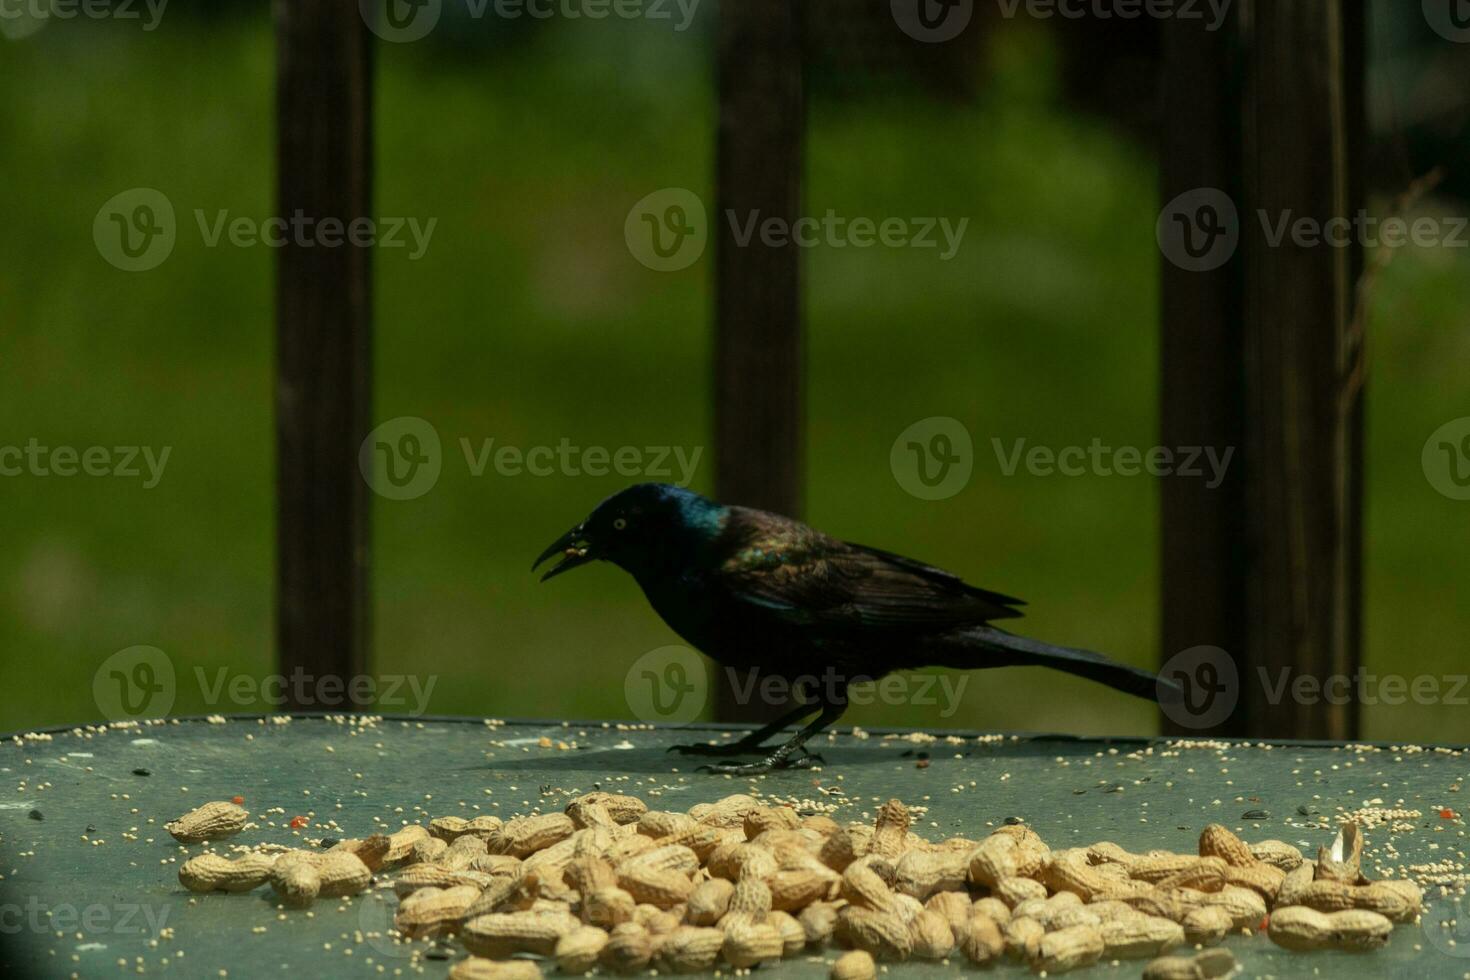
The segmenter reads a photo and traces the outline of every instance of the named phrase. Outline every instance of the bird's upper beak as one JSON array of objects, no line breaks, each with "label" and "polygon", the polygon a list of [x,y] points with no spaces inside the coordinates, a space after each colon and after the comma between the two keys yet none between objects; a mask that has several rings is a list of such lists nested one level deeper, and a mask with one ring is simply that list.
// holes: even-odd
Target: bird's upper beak
[{"label": "bird's upper beak", "polygon": [[585,523],[576,526],[560,537],[543,551],[533,564],[532,571],[557,553],[563,556],[563,560],[548,570],[541,578],[543,582],[579,566],[595,560],[598,556],[591,552],[590,544],[585,535]]}]

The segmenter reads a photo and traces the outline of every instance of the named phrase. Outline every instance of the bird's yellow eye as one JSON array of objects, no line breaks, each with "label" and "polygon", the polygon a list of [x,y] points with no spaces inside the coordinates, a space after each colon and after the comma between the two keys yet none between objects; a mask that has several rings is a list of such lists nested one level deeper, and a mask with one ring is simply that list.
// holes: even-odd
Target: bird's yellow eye
[{"label": "bird's yellow eye", "polygon": [[627,522],[625,518],[618,517],[611,523],[615,530],[622,530],[626,528]]}]

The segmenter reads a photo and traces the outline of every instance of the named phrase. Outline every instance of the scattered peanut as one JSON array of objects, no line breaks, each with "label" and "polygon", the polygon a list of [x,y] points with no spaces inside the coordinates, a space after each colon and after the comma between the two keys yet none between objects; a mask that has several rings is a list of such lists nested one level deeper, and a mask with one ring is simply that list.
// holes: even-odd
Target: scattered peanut
[{"label": "scattered peanut", "polygon": [[712,969],[724,948],[725,936],[721,929],[692,926],[681,926],[665,938],[659,947],[658,958],[664,968],[674,973],[693,973]]},{"label": "scattered peanut", "polygon": [[1355,909],[1325,913],[1303,906],[1294,906],[1275,910],[1270,917],[1268,933],[1271,940],[1284,948],[1295,950],[1309,950],[1333,948],[1347,950],[1363,950],[1376,948],[1386,943],[1393,928],[1393,922],[1378,913]]},{"label": "scattered peanut", "polygon": [[189,844],[224,839],[239,833],[244,827],[248,819],[248,812],[234,803],[217,801],[205,804],[166,824],[165,829],[179,842]]},{"label": "scattered peanut", "polygon": [[1234,956],[1229,950],[1213,949],[1201,952],[1191,957],[1177,956],[1162,957],[1147,964],[1143,973],[1143,980],[1212,980],[1231,976],[1236,972],[1238,964]]},{"label": "scattered peanut", "polygon": [[830,972],[830,980],[876,980],[876,965],[871,954],[861,950],[854,950],[844,954],[837,959]]},{"label": "scattered peanut", "polygon": [[192,858],[180,867],[179,880],[189,891],[202,893],[211,891],[240,892],[250,891],[269,881],[274,858],[263,854],[249,854],[233,860],[211,853],[207,853]]},{"label": "scattered peanut", "polygon": [[[179,881],[192,892],[244,892],[268,883],[284,906],[361,893],[378,873],[389,874],[398,901],[393,927],[403,939],[455,938],[471,955],[449,971],[456,980],[528,980],[541,974],[534,962],[508,959],[518,954],[552,958],[563,973],[695,973],[793,958],[832,942],[848,948],[830,970],[835,980],[873,980],[879,961],[927,960],[990,966],[1006,955],[1052,975],[1106,960],[1148,959],[1144,980],[1212,980],[1236,970],[1234,956],[1218,947],[1190,956],[1162,956],[1185,943],[1211,947],[1233,932],[1256,930],[1267,920],[1270,940],[1290,950],[1369,950],[1387,943],[1395,923],[1415,922],[1423,907],[1422,889],[1410,880],[1369,881],[1362,875],[1363,834],[1351,823],[1314,863],[1280,840],[1248,844],[1222,824],[1204,827],[1196,855],[1156,851],[1134,854],[1108,841],[1054,851],[1027,825],[1007,825],[976,841],[958,836],[932,843],[915,833],[909,809],[895,799],[881,805],[871,826],[806,815],[740,793],[684,812],[651,811],[636,797],[597,792],[576,798],[561,812],[523,816],[444,816],[394,832],[341,841],[328,850],[196,855],[178,868]],[[234,804],[210,803],[167,825],[180,842],[215,840],[244,829],[247,814]]]},{"label": "scattered peanut", "polygon": [[540,980],[541,972],[535,963],[523,960],[517,961],[494,961],[477,957],[473,957],[454,964],[449,973],[449,980]]},{"label": "scattered peanut", "polygon": [[1182,924],[1186,941],[1193,945],[1212,946],[1220,942],[1234,928],[1234,921],[1229,912],[1220,906],[1204,906],[1190,911],[1183,917]]}]

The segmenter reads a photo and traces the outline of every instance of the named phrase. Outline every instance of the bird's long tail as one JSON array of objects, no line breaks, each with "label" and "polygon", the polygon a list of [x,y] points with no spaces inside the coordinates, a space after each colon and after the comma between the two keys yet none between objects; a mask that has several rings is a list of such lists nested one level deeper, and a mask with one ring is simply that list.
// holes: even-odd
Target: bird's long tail
[{"label": "bird's long tail", "polygon": [[1182,690],[1173,681],[1160,678],[1153,672],[1118,662],[1098,653],[1083,649],[1057,646],[988,626],[981,626],[950,634],[940,648],[940,665],[960,669],[1009,666],[1043,666],[1086,678],[1138,697],[1165,702],[1182,697]]}]

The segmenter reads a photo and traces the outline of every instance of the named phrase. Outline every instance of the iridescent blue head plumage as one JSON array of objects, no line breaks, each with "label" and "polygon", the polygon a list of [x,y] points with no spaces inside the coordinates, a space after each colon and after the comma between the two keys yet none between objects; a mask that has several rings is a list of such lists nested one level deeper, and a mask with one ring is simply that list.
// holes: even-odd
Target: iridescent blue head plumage
[{"label": "iridescent blue head plumage", "polygon": [[543,580],[595,559],[611,561],[636,575],[651,574],[663,568],[671,568],[694,557],[719,536],[729,515],[729,508],[685,488],[669,484],[645,483],[629,487],[603,500],[584,521],[548,547],[537,560],[533,568],[560,552],[565,559],[545,574]]}]

